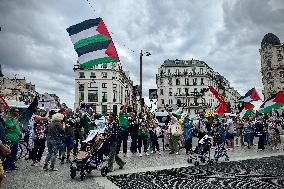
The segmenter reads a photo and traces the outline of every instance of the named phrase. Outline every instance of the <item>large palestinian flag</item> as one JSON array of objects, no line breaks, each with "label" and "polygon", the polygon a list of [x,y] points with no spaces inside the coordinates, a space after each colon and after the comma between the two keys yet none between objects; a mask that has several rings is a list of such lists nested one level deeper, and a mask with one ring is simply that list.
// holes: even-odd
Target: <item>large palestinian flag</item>
[{"label": "large palestinian flag", "polygon": [[241,118],[245,116],[249,116],[253,113],[254,105],[248,102],[243,102],[239,110],[241,111],[239,113]]},{"label": "large palestinian flag", "polygon": [[261,98],[260,98],[258,93],[257,92],[255,88],[253,88],[250,90],[243,96],[238,100],[241,102],[249,102],[261,100]]},{"label": "large palestinian flag", "polygon": [[74,45],[74,48],[78,55],[78,60],[80,67],[86,69],[91,68],[96,65],[104,63],[119,62],[119,57],[115,48],[114,44],[108,31],[101,17],[95,19],[90,19],[69,27],[67,31]]},{"label": "large palestinian flag", "polygon": [[260,106],[260,111],[258,112],[263,113],[268,113],[272,111],[274,109],[278,109],[284,106],[284,98],[283,91],[279,91],[277,94],[273,95],[268,99]]}]

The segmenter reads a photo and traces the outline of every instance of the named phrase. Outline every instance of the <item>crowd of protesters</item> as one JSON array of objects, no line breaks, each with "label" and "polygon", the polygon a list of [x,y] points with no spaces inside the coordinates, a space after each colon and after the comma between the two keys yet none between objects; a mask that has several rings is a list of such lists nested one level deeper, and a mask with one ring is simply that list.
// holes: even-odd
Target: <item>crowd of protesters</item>
[{"label": "crowd of protesters", "polygon": [[[112,133],[110,140],[110,150],[108,164],[109,171],[113,171],[113,166],[114,160],[122,169],[125,163],[119,156],[120,150],[122,148],[123,157],[127,157],[128,147],[131,153],[141,157],[156,153],[161,155],[161,142],[158,138],[163,138],[163,149],[168,150],[170,154],[174,154],[178,155],[184,147],[186,154],[191,154],[193,150],[193,137],[197,137],[199,141],[206,135],[212,136],[212,146],[214,147],[219,145],[224,146],[229,150],[233,150],[237,147],[241,146],[245,146],[249,149],[254,147],[254,139],[258,136],[258,150],[263,150],[269,146],[273,150],[279,150],[280,141],[280,128],[283,124],[283,116],[280,116],[276,110],[267,115],[257,115],[240,118],[240,116],[232,117],[228,116],[223,118],[218,117],[217,115],[206,117],[202,115],[196,120],[191,119],[189,114],[183,115],[178,115],[169,111],[164,127],[160,127],[154,113],[148,112],[134,112],[130,106],[122,106],[118,115],[112,113],[108,115],[108,120],[106,125]],[[1,161],[0,168],[1,182],[4,177],[4,171],[8,173],[19,168],[16,165],[16,159],[19,141],[20,137],[24,136],[26,142],[29,150],[29,155],[26,159],[31,161],[31,166],[43,166],[43,170],[57,171],[56,165],[56,161],[59,157],[61,164],[69,163],[75,158],[81,143],[88,135],[90,131],[96,129],[95,120],[100,118],[102,115],[96,114],[93,109],[89,107],[84,109],[84,111],[78,110],[74,112],[69,108],[63,108],[56,112],[51,112],[47,109],[43,111],[39,108],[35,108],[26,131],[21,129],[19,117],[19,109],[10,107],[9,111],[4,112],[3,103],[0,103],[0,144],[1,158],[4,162]],[[47,146],[47,155],[43,161],[42,156]],[[128,139],[132,139],[129,147]]]}]

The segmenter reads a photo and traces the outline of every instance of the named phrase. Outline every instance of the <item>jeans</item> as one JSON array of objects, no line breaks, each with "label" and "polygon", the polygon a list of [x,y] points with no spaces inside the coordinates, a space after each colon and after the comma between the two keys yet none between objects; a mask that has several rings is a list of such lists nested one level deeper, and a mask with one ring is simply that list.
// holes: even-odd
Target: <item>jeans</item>
[{"label": "jeans", "polygon": [[127,151],[127,142],[129,133],[127,128],[120,128],[119,132],[118,133],[118,139],[117,143],[118,147],[117,148],[118,152],[119,152],[122,142],[123,144],[123,153],[125,153],[126,155]]},{"label": "jeans", "polygon": [[11,154],[7,156],[5,160],[4,165],[5,170],[10,170],[14,168],[15,166],[16,158],[18,150],[19,140],[14,141],[10,142],[10,146]]},{"label": "jeans", "polygon": [[45,166],[49,166],[48,165],[50,161],[51,163],[50,167],[53,168],[54,168],[54,167],[56,160],[58,149],[59,143],[54,141],[48,141],[47,144],[48,149],[48,153],[45,160]]},{"label": "jeans", "polygon": [[138,147],[139,153],[141,153],[142,143],[143,141],[144,149],[145,154],[147,152],[148,144],[147,143],[148,135],[138,135]]},{"label": "jeans", "polygon": [[133,133],[131,136],[131,145],[130,150],[132,153],[136,153],[137,151],[137,143],[138,137],[137,133]]},{"label": "jeans", "polygon": [[158,140],[158,138],[155,132],[151,130],[150,133],[150,137],[152,146],[152,150],[155,152],[156,151],[160,151]]}]

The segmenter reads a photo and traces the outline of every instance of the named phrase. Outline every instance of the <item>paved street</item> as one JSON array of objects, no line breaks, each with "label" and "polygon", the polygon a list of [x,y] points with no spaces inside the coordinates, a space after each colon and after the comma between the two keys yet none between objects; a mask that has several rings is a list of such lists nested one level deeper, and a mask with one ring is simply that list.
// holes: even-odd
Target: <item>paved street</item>
[{"label": "paved street", "polygon": [[[128,154],[129,157],[124,158],[127,164],[123,170],[118,170],[117,165],[114,171],[107,177],[101,177],[99,171],[95,170],[90,174],[89,173],[84,181],[80,181],[79,175],[72,181],[70,174],[69,164],[58,165],[59,172],[44,172],[41,167],[32,167],[28,161],[24,160],[19,160],[17,165],[21,168],[7,175],[3,188],[8,189],[17,188],[26,189],[30,188],[37,189],[43,188],[47,189],[52,188],[82,188],[86,189],[103,188],[109,189],[122,188],[132,188],[133,184],[140,188],[153,188],[153,181],[160,180],[160,182],[156,182],[155,188],[187,188],[189,187],[188,182],[192,183],[196,181],[196,185],[189,185],[193,188],[200,185],[200,183],[204,183],[201,188],[221,188],[227,186],[234,180],[239,180],[243,176],[254,177],[250,179],[250,184],[260,182],[255,180],[257,176],[256,172],[246,173],[245,169],[259,171],[257,174],[261,174],[263,178],[267,176],[265,170],[252,168],[248,165],[255,165],[256,167],[262,165],[269,165],[268,162],[274,161],[274,159],[267,159],[238,162],[225,162],[222,159],[219,164],[208,167],[202,165],[196,169],[186,162],[187,158],[184,151],[179,155],[169,155],[168,151],[164,151],[162,155],[152,154],[150,156],[134,157]],[[231,161],[236,161],[274,156],[280,156],[275,159],[280,163],[275,163],[271,166],[262,166],[269,167],[270,181],[283,182],[283,180],[277,180],[277,173],[283,176],[283,172],[277,172],[284,169],[283,161],[284,157],[278,155],[284,155],[283,144],[279,151],[272,151],[268,149],[258,152],[255,145],[252,150],[238,148],[233,151],[228,151]],[[208,177],[199,177],[192,181],[192,173],[197,172]],[[231,179],[221,181],[213,177],[224,177],[224,174]],[[181,183],[176,182],[177,186],[172,184],[181,177],[185,181]],[[237,178],[232,176],[236,172],[244,174]],[[235,188],[241,184],[236,183],[230,187]],[[210,177],[212,177],[209,184],[204,182]],[[231,169],[224,169],[229,166]],[[213,176],[220,171],[220,174]],[[170,181],[165,184],[165,180]],[[212,185],[212,183],[217,183],[217,185]],[[137,182],[129,182],[135,180]],[[166,170],[164,171],[157,171],[159,170]],[[254,184],[251,186],[258,186]],[[280,188],[276,186],[273,188]],[[149,184],[149,178],[151,182]],[[268,186],[270,184],[262,186]]]}]

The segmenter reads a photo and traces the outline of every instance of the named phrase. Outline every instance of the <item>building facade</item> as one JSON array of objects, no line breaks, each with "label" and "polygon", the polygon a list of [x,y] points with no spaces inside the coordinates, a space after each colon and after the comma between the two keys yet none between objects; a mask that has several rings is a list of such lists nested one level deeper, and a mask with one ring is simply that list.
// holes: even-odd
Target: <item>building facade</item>
[{"label": "building facade", "polygon": [[261,66],[262,80],[263,86],[264,88],[263,93],[265,100],[270,97],[274,94],[281,90],[283,91],[284,89],[284,59],[283,61],[284,53],[284,44],[282,44],[277,36],[271,33],[267,33],[262,40],[261,44],[261,48],[259,50],[261,58]]},{"label": "building facade", "polygon": [[165,60],[164,62],[158,70],[158,74],[156,76],[156,81],[158,92],[157,111],[165,111],[169,108],[173,107],[173,109],[180,108],[185,112],[192,114],[204,113],[209,111],[214,112],[215,108],[219,105],[218,101],[212,93],[208,90],[208,86],[212,86],[222,95],[233,113],[236,109],[236,101],[240,96],[238,92],[230,86],[229,81],[209,67],[205,62],[197,60]]},{"label": "building facade", "polygon": [[130,79],[129,72],[124,72],[120,63],[110,63],[108,64],[103,64],[97,65],[91,69],[81,69],[78,64],[74,66],[75,78],[75,102],[74,107],[75,109],[79,108],[82,103],[89,105],[98,113],[103,114],[113,113],[118,113],[122,104],[127,104],[131,106],[136,102],[134,102],[135,98],[132,94],[133,88],[133,83]]}]

